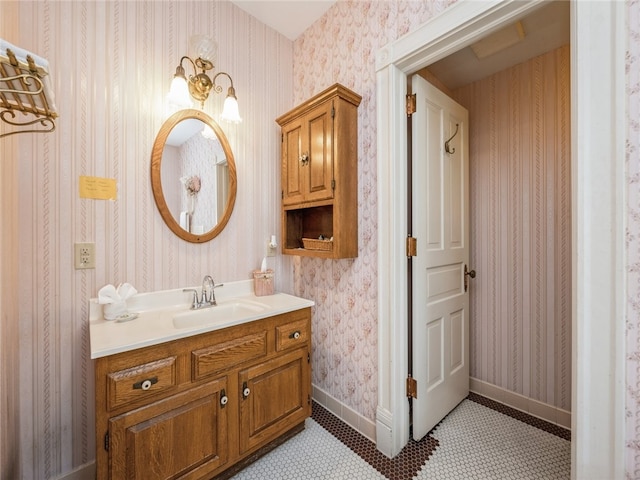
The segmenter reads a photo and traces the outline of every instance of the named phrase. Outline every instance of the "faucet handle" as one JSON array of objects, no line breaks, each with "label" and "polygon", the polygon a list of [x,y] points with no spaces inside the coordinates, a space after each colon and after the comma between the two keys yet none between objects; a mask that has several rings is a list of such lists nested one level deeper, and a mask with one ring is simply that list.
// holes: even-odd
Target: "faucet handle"
[{"label": "faucet handle", "polygon": [[[199,305],[198,298],[198,294],[196,289],[189,288],[185,288],[184,290],[183,288],[183,292],[193,292],[193,295],[191,309],[195,309],[198,308],[198,303]],[[204,293],[203,291],[203,295],[204,297]]]}]

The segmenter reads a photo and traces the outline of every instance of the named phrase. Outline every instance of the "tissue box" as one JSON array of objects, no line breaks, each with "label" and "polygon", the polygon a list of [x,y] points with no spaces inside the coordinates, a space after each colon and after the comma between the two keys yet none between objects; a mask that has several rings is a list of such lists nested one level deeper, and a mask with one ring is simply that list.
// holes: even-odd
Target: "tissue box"
[{"label": "tissue box", "polygon": [[256,296],[265,296],[274,294],[274,273],[272,269],[267,269],[265,272],[258,270],[253,271],[254,283],[254,292]]}]

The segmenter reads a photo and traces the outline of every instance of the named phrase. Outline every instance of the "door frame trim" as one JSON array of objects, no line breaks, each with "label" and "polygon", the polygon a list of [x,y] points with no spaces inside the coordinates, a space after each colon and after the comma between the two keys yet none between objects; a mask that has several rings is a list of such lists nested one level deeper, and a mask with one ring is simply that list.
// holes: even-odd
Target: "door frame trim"
[{"label": "door frame trim", "polygon": [[[624,266],[626,109],[625,104],[625,2],[571,2],[572,228],[572,429],[572,478],[624,478],[625,455],[624,404],[625,400],[624,321],[626,310],[626,279]],[[411,33],[380,49],[376,56],[377,86],[377,136],[378,224],[386,227],[378,229],[378,316],[378,403],[376,415],[377,446],[386,456],[394,457],[409,439],[409,410],[404,388],[407,371],[406,348],[407,280],[405,246],[407,227],[406,186],[406,122],[404,108],[407,76],[471,43],[487,33],[540,6],[541,1],[518,2],[503,0],[486,1],[460,0],[441,14]]]}]

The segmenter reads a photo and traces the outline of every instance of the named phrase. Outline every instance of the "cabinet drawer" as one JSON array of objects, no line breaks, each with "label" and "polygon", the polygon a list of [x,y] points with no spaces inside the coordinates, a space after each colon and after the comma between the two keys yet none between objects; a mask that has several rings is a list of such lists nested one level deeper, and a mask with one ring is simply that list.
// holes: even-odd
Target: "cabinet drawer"
[{"label": "cabinet drawer", "polygon": [[176,357],[170,357],[107,374],[107,388],[108,409],[113,409],[142,398],[170,390],[176,386]]},{"label": "cabinet drawer", "polygon": [[302,345],[309,341],[309,325],[307,319],[302,319],[276,327],[276,350],[278,351]]},{"label": "cabinet drawer", "polygon": [[267,354],[267,332],[263,331],[258,333],[245,336],[212,346],[197,350],[192,352],[192,379],[196,381],[215,373],[230,369],[239,364],[251,360],[261,358]]}]

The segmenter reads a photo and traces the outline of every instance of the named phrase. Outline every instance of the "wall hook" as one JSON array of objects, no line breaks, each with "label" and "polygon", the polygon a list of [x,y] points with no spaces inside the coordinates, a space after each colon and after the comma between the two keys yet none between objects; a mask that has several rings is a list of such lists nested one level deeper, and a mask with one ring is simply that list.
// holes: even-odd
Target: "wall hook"
[{"label": "wall hook", "polygon": [[447,140],[446,140],[444,145],[445,147],[445,151],[450,154],[456,153],[455,152],[455,148],[451,148],[450,145],[450,141],[457,135],[459,127],[459,123],[456,123],[456,129],[452,136]]}]

